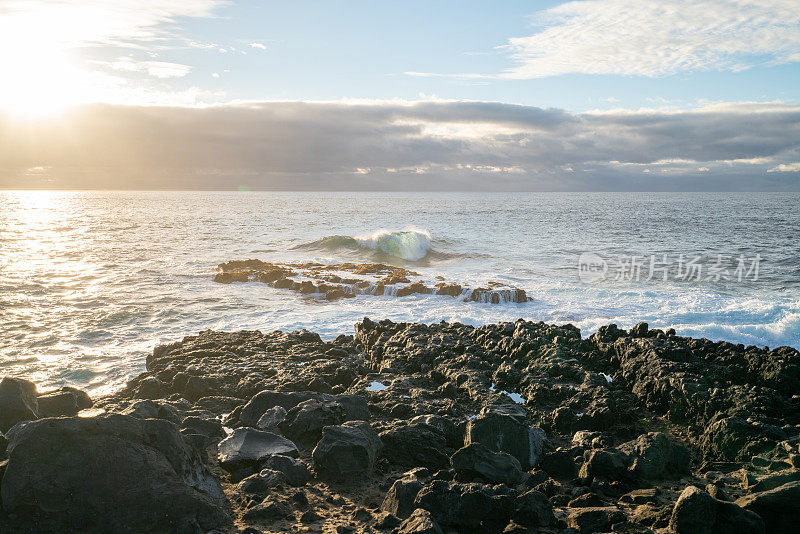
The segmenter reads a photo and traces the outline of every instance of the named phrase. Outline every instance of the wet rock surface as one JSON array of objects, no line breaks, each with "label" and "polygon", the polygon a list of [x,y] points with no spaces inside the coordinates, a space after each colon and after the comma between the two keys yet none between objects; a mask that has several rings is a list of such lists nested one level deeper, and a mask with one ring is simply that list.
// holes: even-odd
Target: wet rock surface
[{"label": "wet rock surface", "polygon": [[526,295],[525,290],[496,282],[490,282],[484,287],[471,288],[442,280],[425,280],[417,273],[408,269],[391,265],[370,263],[344,263],[328,265],[316,263],[270,263],[255,259],[245,260],[234,260],[220,264],[214,277],[215,282],[226,284],[237,282],[261,282],[277,289],[291,290],[318,300],[332,301],[363,295],[402,297],[418,294],[429,294],[442,295],[467,301],[490,303],[526,302],[532,299]]},{"label": "wet rock surface", "polygon": [[[154,349],[144,373],[115,395],[94,399],[71,387],[39,394],[33,384],[8,378],[0,382],[0,475],[0,531],[7,532],[393,532],[493,533],[508,532],[795,532],[800,510],[800,353],[784,346],[773,350],[683,337],[639,325],[629,332],[610,325],[585,339],[573,325],[558,326],[522,321],[473,327],[456,323],[410,324],[363,319],[352,334],[325,341],[313,332],[204,332]],[[268,284],[292,277],[280,268],[263,275]],[[405,273],[365,269],[365,275],[401,279]]]}]

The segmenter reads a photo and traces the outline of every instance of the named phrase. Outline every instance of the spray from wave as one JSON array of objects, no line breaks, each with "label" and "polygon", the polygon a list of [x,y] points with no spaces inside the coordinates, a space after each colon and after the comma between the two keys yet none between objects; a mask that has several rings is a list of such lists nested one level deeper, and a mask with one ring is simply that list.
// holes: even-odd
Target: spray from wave
[{"label": "spray from wave", "polygon": [[426,257],[431,251],[431,235],[426,230],[408,227],[402,231],[391,231],[382,229],[370,234],[364,234],[353,237],[340,235],[328,236],[307,244],[301,245],[294,248],[303,249],[323,249],[334,250],[345,249],[374,251],[378,253],[409,261],[417,261]]}]

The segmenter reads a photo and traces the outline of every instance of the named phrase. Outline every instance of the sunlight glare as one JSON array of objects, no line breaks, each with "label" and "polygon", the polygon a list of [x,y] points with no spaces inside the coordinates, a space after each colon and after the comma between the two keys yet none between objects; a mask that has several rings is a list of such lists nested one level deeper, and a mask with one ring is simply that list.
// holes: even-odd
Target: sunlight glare
[{"label": "sunlight glare", "polygon": [[[31,12],[17,12],[0,18],[0,71],[2,78],[0,85],[0,108],[17,115],[38,117],[57,114],[71,106],[86,102],[88,98],[96,96],[97,86],[90,73],[79,67],[69,44],[69,32],[73,32],[82,21],[58,19],[52,11],[42,12],[35,10]],[[75,11],[65,11],[59,14],[80,15]]]}]

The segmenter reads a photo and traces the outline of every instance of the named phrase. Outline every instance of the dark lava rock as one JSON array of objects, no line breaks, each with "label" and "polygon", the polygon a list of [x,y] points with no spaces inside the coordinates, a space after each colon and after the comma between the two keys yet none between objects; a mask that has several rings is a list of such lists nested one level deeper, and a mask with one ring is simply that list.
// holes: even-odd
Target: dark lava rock
[{"label": "dark lava rock", "polygon": [[717,500],[704,491],[694,486],[687,486],[681,494],[674,507],[669,524],[670,530],[677,534],[763,534],[765,530],[764,522],[758,514],[744,509],[733,503]]},{"label": "dark lava rock", "polygon": [[366,508],[360,507],[354,511],[350,516],[351,520],[361,523],[364,523],[372,519],[372,515]]},{"label": "dark lava rock", "polygon": [[285,436],[302,447],[312,447],[322,438],[322,428],[326,426],[337,425],[343,422],[345,415],[344,408],[336,401],[321,401],[310,399],[299,404],[288,411],[284,420],[279,426]]},{"label": "dark lava rock", "polygon": [[286,505],[268,498],[261,503],[248,509],[244,514],[243,517],[246,521],[261,520],[271,520],[287,518],[291,515],[291,509]]},{"label": "dark lava rock", "polygon": [[289,411],[300,403],[311,399],[315,397],[315,393],[311,392],[281,392],[266,390],[259,393],[250,399],[243,407],[239,418],[243,426],[248,426],[255,427],[263,414],[268,410],[278,405],[285,410]]},{"label": "dark lava rock", "polygon": [[475,483],[465,484],[435,480],[424,486],[415,499],[415,506],[429,511],[436,522],[443,526],[476,530],[491,524],[506,525],[515,511],[516,493],[503,486],[494,487]]},{"label": "dark lava rock", "polygon": [[272,488],[284,485],[288,483],[286,476],[282,472],[269,469],[263,469],[258,473],[247,477],[237,484],[237,491],[246,494],[251,494],[264,495]]},{"label": "dark lava rock", "polygon": [[229,436],[219,443],[219,460],[222,467],[229,471],[235,470],[248,466],[254,466],[274,454],[279,454],[291,456],[296,456],[300,453],[294,443],[278,435],[249,428],[238,428]]},{"label": "dark lava rock", "polygon": [[401,424],[379,434],[384,447],[381,455],[393,464],[405,468],[421,466],[431,469],[438,469],[449,465],[449,451],[445,436],[439,429],[424,423],[413,423],[407,424]]},{"label": "dark lava rock", "polygon": [[152,377],[146,377],[139,381],[139,383],[134,394],[134,398],[145,399],[158,399],[165,395],[165,386],[158,378],[150,376]]},{"label": "dark lava rock", "polygon": [[652,432],[638,436],[636,440],[621,445],[619,449],[634,459],[628,469],[635,478],[658,479],[673,475],[689,473],[690,452],[684,446],[674,442],[668,438],[666,434],[659,432]]},{"label": "dark lava rock", "polygon": [[580,495],[568,502],[567,506],[571,508],[604,507],[606,504],[598,494],[593,492],[591,492]]},{"label": "dark lava rock", "polygon": [[386,530],[395,528],[401,524],[401,520],[393,514],[385,511],[377,514],[377,520],[376,518],[375,528],[381,530]]},{"label": "dark lava rock", "polygon": [[571,479],[575,477],[577,469],[572,455],[564,451],[556,451],[542,454],[539,459],[538,467],[543,470],[549,475],[554,478],[561,479]]},{"label": "dark lava rock", "polygon": [[757,421],[750,421],[740,417],[722,417],[712,421],[707,427],[701,438],[700,446],[705,456],[730,461],[748,461],[752,456],[771,450],[777,441],[786,439],[786,435],[780,428]]},{"label": "dark lava rock", "polygon": [[336,426],[328,426],[323,429],[323,437],[317,444],[312,453],[314,470],[321,476],[337,479],[371,473],[382,445],[378,435],[369,424],[363,421],[352,421]]},{"label": "dark lava rock", "polygon": [[626,463],[627,459],[624,455],[613,449],[593,449],[585,453],[585,460],[579,472],[579,477],[584,480],[590,481],[596,477],[602,477],[609,481],[617,481],[627,476],[628,470]]},{"label": "dark lava rock", "polygon": [[20,425],[9,432],[9,463],[2,481],[2,503],[8,512],[34,508],[50,517],[67,520],[72,524],[90,525],[107,532],[135,532],[172,531],[188,519],[207,530],[231,523],[224,510],[225,498],[219,483],[203,464],[196,453],[186,445],[176,426],[163,420],[140,420],[127,416],[115,414],[101,417],[45,419]]},{"label": "dark lava rock", "polygon": [[547,439],[542,429],[532,428],[520,422],[514,417],[495,412],[488,412],[470,420],[467,426],[465,444],[480,443],[491,450],[499,452],[505,452],[516,458],[524,469],[529,469],[535,466],[539,456],[543,451]]},{"label": "dark lava rock", "polygon": [[288,411],[281,406],[275,406],[267,410],[259,419],[256,425],[257,429],[276,433],[280,432],[279,426],[285,419]]},{"label": "dark lava rock", "polygon": [[657,528],[665,528],[668,526],[672,512],[672,506],[659,506],[648,504],[644,504],[635,508],[630,518],[632,522],[642,526]]},{"label": "dark lava rock", "polygon": [[182,429],[189,429],[196,433],[209,437],[220,437],[225,435],[222,425],[219,421],[207,419],[195,416],[190,416],[183,419],[180,425]]},{"label": "dark lava rock", "polygon": [[54,391],[49,392],[39,395],[38,399],[39,416],[43,418],[45,417],[74,416],[81,410],[92,407],[93,403],[90,397],[86,392],[67,386]]},{"label": "dark lava rock", "polygon": [[455,452],[451,457],[451,465],[456,472],[472,476],[478,476],[495,483],[505,483],[511,486],[518,484],[522,477],[522,470],[518,460],[509,454],[501,452],[493,452],[481,443],[472,443]]},{"label": "dark lava rock", "polygon": [[322,394],[321,399],[328,401],[333,401],[341,405],[345,412],[344,421],[367,421],[372,417],[366,399],[360,395],[352,394],[328,395]]},{"label": "dark lava rock", "polygon": [[322,403],[329,402],[339,403],[344,412],[342,421],[357,420],[369,420],[370,414],[366,398],[353,394],[331,395],[314,391],[299,391],[283,392],[266,390],[260,392],[251,398],[243,407],[239,419],[242,425],[255,427],[266,412],[274,407],[279,406],[288,412],[303,402],[314,400]]},{"label": "dark lava rock", "polygon": [[792,533],[797,531],[800,514],[800,482],[791,482],[768,491],[750,494],[737,500],[735,504],[748,511],[754,512],[763,518],[766,531],[770,533]]},{"label": "dark lava rock", "polygon": [[18,422],[34,420],[39,417],[39,411],[36,386],[33,382],[21,379],[9,377],[3,377],[0,381],[0,431],[6,432]]},{"label": "dark lava rock", "polygon": [[571,512],[567,519],[567,525],[575,529],[581,534],[587,534],[597,532],[607,532],[613,524],[621,522],[625,520],[625,514],[620,510],[615,507],[588,507],[578,509]]},{"label": "dark lava rock", "polygon": [[407,475],[394,482],[385,497],[381,505],[381,509],[390,513],[402,519],[407,518],[415,508],[415,500],[417,495],[424,485],[413,475]]},{"label": "dark lava rock", "polygon": [[442,534],[442,530],[434,520],[430,513],[426,510],[418,508],[405,520],[400,525],[397,534]]},{"label": "dark lava rock", "polygon": [[262,465],[262,467],[278,471],[284,474],[289,484],[298,487],[304,485],[314,477],[309,470],[307,465],[304,461],[295,459],[285,455],[277,454],[273,454],[267,458]]},{"label": "dark lava rock", "polygon": [[534,490],[530,490],[517,497],[515,503],[515,509],[513,515],[513,520],[524,526],[532,528],[539,527],[547,527],[555,524],[556,520],[551,503],[544,493]]},{"label": "dark lava rock", "polygon": [[150,400],[141,400],[135,402],[125,409],[122,413],[140,419],[163,419],[177,424],[180,420],[178,412],[175,408],[169,404],[162,402],[158,402]]},{"label": "dark lava rock", "polygon": [[308,524],[316,522],[322,520],[323,518],[313,510],[307,510],[301,514],[300,518],[300,522],[304,524]]}]

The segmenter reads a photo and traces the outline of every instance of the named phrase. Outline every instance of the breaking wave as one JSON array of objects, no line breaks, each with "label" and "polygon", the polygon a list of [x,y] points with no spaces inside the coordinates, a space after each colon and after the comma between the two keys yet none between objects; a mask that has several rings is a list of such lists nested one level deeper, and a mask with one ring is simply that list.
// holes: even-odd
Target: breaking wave
[{"label": "breaking wave", "polygon": [[408,261],[419,261],[430,254],[432,246],[432,239],[430,233],[425,230],[413,228],[408,228],[402,231],[379,230],[371,234],[364,234],[353,237],[340,235],[327,236],[315,241],[294,248],[299,249],[316,249],[339,250],[343,249],[373,251],[379,254],[390,256]]}]

